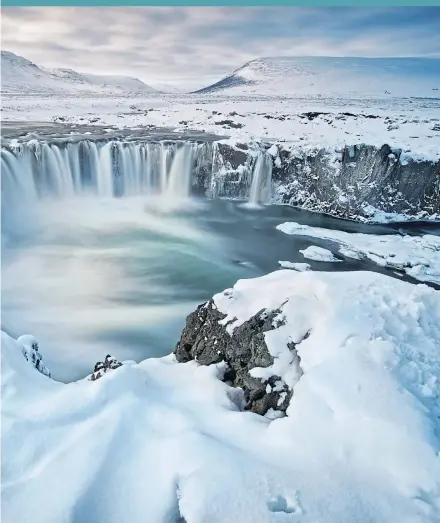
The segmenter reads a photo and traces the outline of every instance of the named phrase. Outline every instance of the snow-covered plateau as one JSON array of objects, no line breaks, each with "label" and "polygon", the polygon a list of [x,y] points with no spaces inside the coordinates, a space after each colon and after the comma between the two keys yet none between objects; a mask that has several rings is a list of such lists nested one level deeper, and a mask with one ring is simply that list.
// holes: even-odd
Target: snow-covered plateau
[{"label": "snow-covered plateau", "polygon": [[48,70],[12,53],[2,52],[2,341],[1,346],[2,520],[8,523],[434,523],[440,522],[440,100],[440,59],[392,59],[268,58],[252,61],[215,84],[192,94],[159,93],[136,78],[84,74],[68,69]]},{"label": "snow-covered plateau", "polygon": [[278,384],[268,377],[274,375],[293,392],[284,418],[272,409],[264,417],[243,410],[243,393],[221,381],[227,369],[222,361],[206,367],[194,361],[177,363],[174,356],[134,363],[128,362],[93,382],[86,379],[67,384],[57,382],[40,373],[22,354],[30,338],[15,340],[3,333],[2,345],[2,510],[4,520],[24,523],[103,522],[249,522],[410,523],[435,522],[440,516],[440,386],[440,293],[423,285],[416,286],[374,273],[327,273],[281,270],[256,279],[240,280],[233,288],[215,296],[212,305],[225,318],[219,328],[219,345],[252,318],[277,312],[264,335],[264,344],[274,363],[266,368],[256,366],[249,372],[267,382],[269,391]]}]

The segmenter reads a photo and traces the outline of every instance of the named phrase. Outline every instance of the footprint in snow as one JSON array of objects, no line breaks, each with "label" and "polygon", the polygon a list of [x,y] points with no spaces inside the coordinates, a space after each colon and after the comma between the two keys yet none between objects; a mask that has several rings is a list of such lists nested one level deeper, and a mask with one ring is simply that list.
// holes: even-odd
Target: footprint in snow
[{"label": "footprint in snow", "polygon": [[279,495],[272,497],[267,503],[268,510],[274,513],[281,512],[289,514],[295,514],[297,515],[302,514],[303,511],[298,499],[298,493],[295,493],[292,499],[288,497]]}]

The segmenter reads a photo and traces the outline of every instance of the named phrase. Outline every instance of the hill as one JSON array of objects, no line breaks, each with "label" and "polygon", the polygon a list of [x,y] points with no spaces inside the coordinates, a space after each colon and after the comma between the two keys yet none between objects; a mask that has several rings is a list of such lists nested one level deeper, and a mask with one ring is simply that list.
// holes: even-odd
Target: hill
[{"label": "hill", "polygon": [[220,93],[229,95],[308,96],[361,96],[382,95],[397,96],[438,97],[440,86],[440,59],[428,58],[367,58],[345,57],[340,58],[330,57],[274,57],[252,60],[218,82],[195,92],[200,93]]},{"label": "hill", "polygon": [[100,75],[81,73],[68,68],[48,69],[37,65],[25,58],[8,51],[1,51],[1,87],[2,93],[30,94],[65,94],[86,93],[119,94],[139,92],[152,93],[157,91],[140,80],[133,77]]}]

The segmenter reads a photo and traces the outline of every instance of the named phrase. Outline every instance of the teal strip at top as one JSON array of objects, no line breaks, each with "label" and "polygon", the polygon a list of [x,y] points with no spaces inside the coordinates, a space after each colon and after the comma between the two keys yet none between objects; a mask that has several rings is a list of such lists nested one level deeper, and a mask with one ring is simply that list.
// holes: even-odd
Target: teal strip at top
[{"label": "teal strip at top", "polygon": [[368,6],[378,7],[401,6],[412,6],[416,7],[427,6],[440,6],[440,0],[326,0],[161,0],[63,0],[3,0],[2,6],[116,6],[228,6],[323,6],[327,7],[334,6],[350,6],[355,7]]}]

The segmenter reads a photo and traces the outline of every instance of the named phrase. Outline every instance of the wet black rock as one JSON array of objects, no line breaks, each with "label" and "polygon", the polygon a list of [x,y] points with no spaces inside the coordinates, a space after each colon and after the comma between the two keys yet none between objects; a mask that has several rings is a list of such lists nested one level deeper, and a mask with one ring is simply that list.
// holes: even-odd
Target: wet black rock
[{"label": "wet black rock", "polygon": [[[228,365],[228,370],[224,376],[224,381],[229,382],[232,386],[243,388],[246,405],[244,409],[263,415],[270,409],[277,411],[286,412],[292,393],[279,376],[273,376],[265,382],[250,375],[251,368],[260,367],[266,368],[272,365],[274,361],[267,348],[264,333],[280,326],[283,323],[279,319],[280,311],[261,310],[250,319],[234,329],[232,335],[227,332],[227,325],[220,323],[226,316],[217,310],[213,301],[199,306],[196,311],[190,314],[187,318],[185,327],[174,351],[178,362],[187,362],[195,359],[200,365],[208,365],[225,361]],[[290,350],[296,350],[293,345]]]}]

